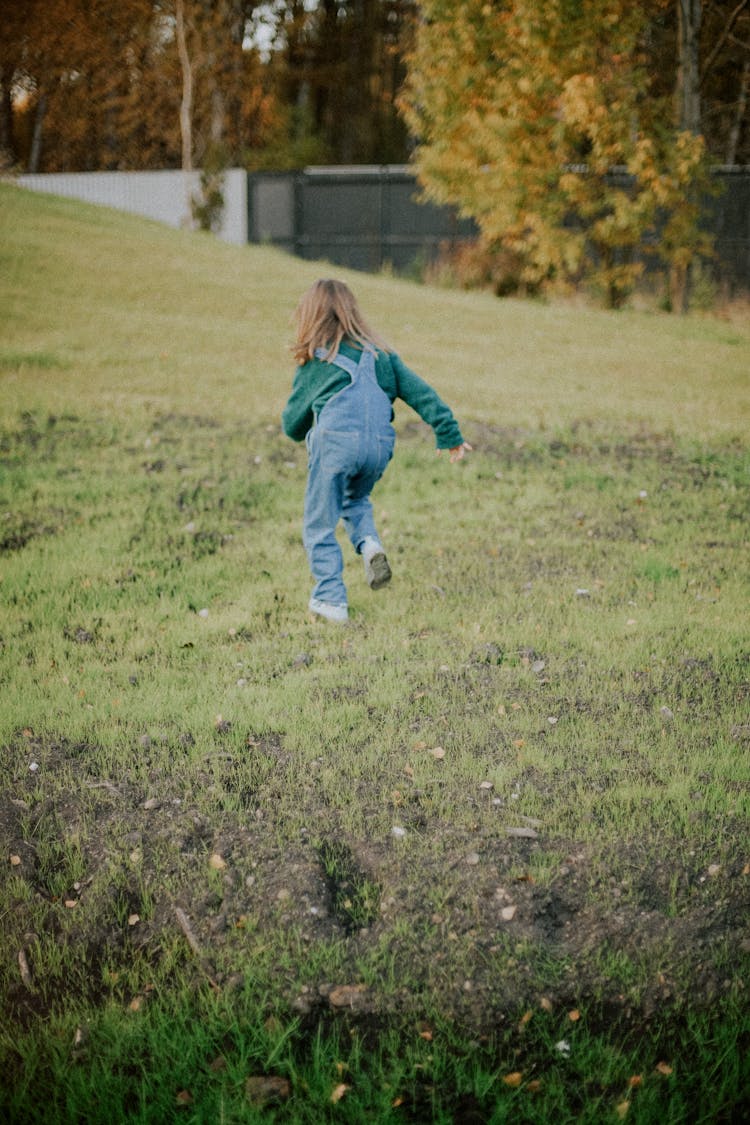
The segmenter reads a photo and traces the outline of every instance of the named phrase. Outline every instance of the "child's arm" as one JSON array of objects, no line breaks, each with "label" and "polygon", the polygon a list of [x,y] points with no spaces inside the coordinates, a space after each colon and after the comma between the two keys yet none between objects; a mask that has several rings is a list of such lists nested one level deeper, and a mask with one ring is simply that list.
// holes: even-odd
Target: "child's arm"
[{"label": "child's arm", "polygon": [[313,424],[314,420],[314,415],[312,407],[312,395],[309,382],[300,374],[303,368],[299,367],[295,375],[292,391],[282,415],[282,426],[284,433],[294,441],[302,441]]},{"label": "child's arm", "polygon": [[391,372],[395,380],[395,397],[399,397],[411,407],[434,430],[438,451],[445,449],[450,450],[450,458],[452,462],[460,460],[471,447],[465,443],[458,424],[451,410],[432,387],[405,365],[398,355],[392,352],[389,356]]}]

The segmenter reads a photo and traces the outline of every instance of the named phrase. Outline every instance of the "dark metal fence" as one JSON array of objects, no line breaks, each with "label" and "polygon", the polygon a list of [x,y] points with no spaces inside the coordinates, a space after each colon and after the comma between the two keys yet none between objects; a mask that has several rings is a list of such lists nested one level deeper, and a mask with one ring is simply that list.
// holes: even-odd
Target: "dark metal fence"
[{"label": "dark metal fence", "polygon": [[[249,174],[248,181],[248,240],[273,243],[305,259],[318,259],[372,273],[388,265],[403,273],[418,263],[433,260],[442,245],[474,236],[478,232],[471,221],[458,219],[454,209],[418,202],[419,189],[413,172],[405,166],[312,168],[301,172]],[[716,256],[711,269],[716,281],[730,292],[750,289],[750,168],[717,168],[718,194],[704,202],[704,225],[714,235]]]},{"label": "dark metal fence", "polygon": [[453,209],[416,201],[420,191],[413,174],[402,166],[315,168],[293,173],[254,173],[248,179],[248,230],[250,242],[270,242],[306,259],[320,259],[358,270],[375,272],[389,265],[399,272],[408,270],[416,262],[433,258],[443,243],[474,236],[476,229],[472,222],[458,219]]},{"label": "dark metal fence", "polygon": [[718,194],[704,203],[704,221],[706,229],[713,234],[715,255],[713,270],[715,278],[728,290],[729,294],[750,289],[750,168],[746,167],[716,169],[714,174],[718,182]]}]

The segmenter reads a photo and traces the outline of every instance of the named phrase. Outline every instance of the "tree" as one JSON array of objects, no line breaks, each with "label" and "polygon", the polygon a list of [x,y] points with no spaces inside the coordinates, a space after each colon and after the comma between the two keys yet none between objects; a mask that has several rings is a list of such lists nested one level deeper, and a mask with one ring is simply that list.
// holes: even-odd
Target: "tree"
[{"label": "tree", "polygon": [[396,107],[396,95],[405,76],[403,53],[411,32],[416,5],[415,0],[321,0],[314,7],[299,0],[288,0],[281,8],[277,32],[278,58],[283,103],[294,109],[295,120],[318,137],[331,163],[383,163],[404,161],[408,155],[408,135]]},{"label": "tree", "polygon": [[[26,114],[34,116],[36,145],[30,139],[14,155],[28,166],[39,151],[41,171],[180,167],[185,151],[179,126],[190,131],[190,160],[198,164],[221,148],[227,160],[241,162],[245,150],[264,144],[275,124],[276,107],[258,51],[247,45],[245,30],[258,6],[255,0],[120,0],[115,6],[108,0],[58,0],[53,21],[43,0],[29,0],[23,5],[4,3],[14,17],[6,21],[0,54],[0,77],[3,95],[16,92],[16,123],[20,113],[19,93],[23,93]],[[178,5],[181,11],[184,51],[181,70],[177,31]],[[191,99],[185,99],[182,80],[186,61],[190,68]]]},{"label": "tree", "polygon": [[535,288],[551,280],[577,281],[586,276],[603,289],[608,305],[621,305],[643,269],[641,251],[647,239],[653,238],[660,211],[681,218],[669,228],[675,254],[693,237],[694,211],[682,202],[685,190],[696,178],[704,155],[701,138],[666,127],[669,115],[663,100],[652,97],[647,42],[653,3],[646,0],[549,0],[542,6],[531,0],[510,0],[502,5],[489,5],[480,0],[425,0],[402,102],[405,118],[419,140],[415,162],[428,198],[454,204],[478,222],[485,244],[513,255],[520,287]]}]

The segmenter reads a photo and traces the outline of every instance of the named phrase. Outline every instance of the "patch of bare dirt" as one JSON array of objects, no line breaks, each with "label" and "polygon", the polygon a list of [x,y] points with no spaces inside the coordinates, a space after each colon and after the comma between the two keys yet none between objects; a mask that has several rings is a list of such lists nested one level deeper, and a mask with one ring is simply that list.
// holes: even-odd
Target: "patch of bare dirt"
[{"label": "patch of bare dirt", "polygon": [[[11,906],[3,921],[8,1013],[21,1021],[73,1000],[106,998],[119,974],[138,959],[157,966],[177,942],[196,975],[218,989],[238,987],[252,967],[247,962],[248,937],[295,932],[299,949],[313,951],[318,943],[340,943],[343,951],[341,979],[301,984],[288,970],[278,970],[278,991],[302,1018],[342,1011],[351,1016],[419,1015],[425,996],[438,997],[444,1010],[480,1030],[512,1017],[522,1005],[544,1002],[562,1009],[587,997],[635,1022],[689,990],[693,1005],[710,1004],[721,991],[738,987],[741,963],[750,953],[746,927],[750,904],[750,868],[742,857],[743,829],[737,824],[737,860],[715,864],[708,855],[685,855],[678,841],[658,841],[659,862],[649,841],[624,844],[606,877],[606,861],[571,842],[554,846],[566,856],[542,885],[529,875],[535,857],[548,846],[531,827],[514,834],[469,834],[424,816],[417,827],[435,844],[419,863],[395,840],[347,839],[336,833],[329,810],[320,809],[317,837],[303,832],[291,843],[274,829],[272,808],[259,816],[254,794],[239,802],[243,812],[219,810],[208,816],[188,790],[176,792],[174,779],[144,783],[92,774],[89,753],[63,742],[44,743],[30,737],[24,745],[24,756],[39,767],[0,796],[0,838],[3,860],[14,881]],[[396,980],[386,988],[362,987],[357,968],[377,948],[387,950]],[[45,778],[51,771],[71,780],[48,797]],[[281,747],[269,743],[268,754],[284,755]]]}]

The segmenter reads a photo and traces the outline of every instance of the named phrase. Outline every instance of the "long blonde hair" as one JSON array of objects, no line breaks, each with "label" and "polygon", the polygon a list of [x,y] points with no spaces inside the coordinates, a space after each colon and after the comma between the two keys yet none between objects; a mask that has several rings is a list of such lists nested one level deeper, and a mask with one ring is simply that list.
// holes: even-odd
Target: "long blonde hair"
[{"label": "long blonde hair", "polygon": [[345,337],[371,350],[392,350],[370,327],[362,315],[352,292],[344,282],[331,279],[319,279],[303,295],[295,312],[296,338],[291,350],[300,365],[313,357],[317,348],[326,348],[329,361],[336,356],[341,342]]}]

